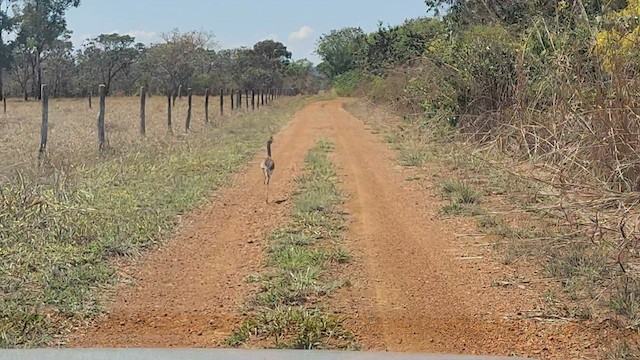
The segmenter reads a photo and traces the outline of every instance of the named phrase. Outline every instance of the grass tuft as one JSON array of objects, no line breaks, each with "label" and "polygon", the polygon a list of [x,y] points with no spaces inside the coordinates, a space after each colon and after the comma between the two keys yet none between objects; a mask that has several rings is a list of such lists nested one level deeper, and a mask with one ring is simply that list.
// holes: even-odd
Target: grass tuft
[{"label": "grass tuft", "polygon": [[345,216],[335,207],[343,202],[343,197],[337,186],[337,175],[327,153],[333,149],[333,145],[325,140],[320,140],[314,149],[310,150],[305,159],[305,173],[296,179],[298,188],[293,200],[292,223],[271,233],[266,262],[269,271],[261,277],[259,291],[249,303],[250,317],[234,330],[225,343],[234,347],[256,343],[271,348],[316,349],[352,349],[357,346],[353,334],[343,328],[342,319],[323,309],[322,299],[341,287],[350,285],[348,280],[335,279],[331,268],[351,261],[351,254],[335,244],[340,241],[346,222]]}]

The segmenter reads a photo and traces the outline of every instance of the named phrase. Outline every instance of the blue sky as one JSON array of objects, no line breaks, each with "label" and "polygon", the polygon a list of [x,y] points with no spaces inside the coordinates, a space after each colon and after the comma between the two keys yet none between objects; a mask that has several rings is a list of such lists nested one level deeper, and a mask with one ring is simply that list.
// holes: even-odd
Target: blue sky
[{"label": "blue sky", "polygon": [[137,40],[146,43],[157,42],[161,33],[177,28],[182,32],[194,30],[209,31],[213,33],[220,48],[251,46],[260,40],[271,39],[284,43],[293,54],[294,59],[306,58],[317,64],[317,56],[312,54],[317,38],[330,30],[348,26],[360,26],[366,31],[376,30],[378,21],[393,25],[399,24],[408,19],[426,15],[426,7],[423,0],[329,0],[304,2],[300,0],[225,0],[82,0],[80,8],[68,10],[67,18],[68,26],[73,32],[72,40],[77,47],[84,39],[104,33],[116,32],[135,36]]}]

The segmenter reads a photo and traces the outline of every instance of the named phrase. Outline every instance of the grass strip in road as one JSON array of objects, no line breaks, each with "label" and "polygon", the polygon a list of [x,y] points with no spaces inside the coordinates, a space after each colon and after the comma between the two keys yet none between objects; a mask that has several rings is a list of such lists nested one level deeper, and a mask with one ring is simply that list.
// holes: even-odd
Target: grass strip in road
[{"label": "grass strip in road", "polygon": [[332,148],[332,143],[321,139],[314,148],[310,150],[305,159],[305,173],[296,179],[297,190],[293,197],[292,221],[286,226],[276,230],[270,235],[265,266],[267,271],[253,279],[259,282],[259,291],[249,300],[246,311],[249,317],[227,338],[227,345],[237,347],[242,346],[274,348],[313,349],[355,349],[357,345],[353,334],[344,328],[342,319],[330,311],[322,301],[335,290],[349,284],[348,280],[339,278],[340,268],[351,260],[351,255],[340,246],[347,223],[346,215],[338,209],[344,198],[336,185],[338,180],[335,168],[328,155]]}]

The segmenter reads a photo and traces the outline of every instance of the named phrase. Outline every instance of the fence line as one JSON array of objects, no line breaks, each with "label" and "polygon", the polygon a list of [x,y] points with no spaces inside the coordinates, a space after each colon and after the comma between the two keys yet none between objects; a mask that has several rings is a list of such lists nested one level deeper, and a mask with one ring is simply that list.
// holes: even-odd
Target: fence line
[{"label": "fence line", "polygon": [[145,120],[146,114],[146,87],[142,85],[140,92],[140,132],[142,136],[145,136],[146,132],[146,118]]},{"label": "fence line", "polygon": [[209,123],[209,88],[206,88],[205,93],[205,123]]},{"label": "fence line", "polygon": [[188,105],[187,116],[185,124],[185,131],[188,132],[190,131],[191,127],[190,128],[191,123],[192,111],[192,89],[188,88],[187,92],[188,100]]},{"label": "fence line", "polygon": [[98,132],[99,150],[101,153],[105,151],[106,147],[106,143],[105,120],[105,110],[106,103],[105,99],[106,97],[105,88],[105,84],[99,84],[99,93],[100,101],[99,105],[98,124]]},{"label": "fence line", "polygon": [[[291,96],[297,93],[292,89],[250,89],[241,90],[220,88],[219,97],[219,110],[220,118],[224,118],[225,93],[229,93],[231,110],[242,110],[242,93],[245,93],[245,107],[246,111],[259,109],[272,103],[273,100],[283,96]],[[46,156],[48,136],[49,102],[48,84],[43,84],[41,88],[42,116],[40,136],[40,144],[38,152],[38,164],[41,165]],[[99,102],[99,108],[97,120],[97,126],[98,148],[100,153],[104,153],[108,145],[105,127],[106,103],[106,87],[103,83],[98,86]],[[140,86],[140,134],[146,137],[146,99],[149,95],[146,86]],[[179,87],[177,95],[175,91],[167,95],[167,124],[168,132],[172,134],[172,112],[175,105],[176,97],[180,98],[181,87]],[[193,107],[192,99],[193,95],[192,89],[188,87],[187,94],[188,100],[185,127],[187,134],[191,129]],[[206,87],[204,95],[205,99],[204,103],[205,123],[210,123],[209,114],[209,98],[211,94],[210,89]],[[92,108],[93,89],[88,92],[89,98],[88,106]],[[7,113],[6,95],[3,99],[5,115]]]},{"label": "fence line", "polygon": [[38,156],[39,164],[41,165],[46,155],[46,149],[48,137],[48,85],[43,84],[41,88],[42,108],[41,134],[41,138],[39,151]]}]

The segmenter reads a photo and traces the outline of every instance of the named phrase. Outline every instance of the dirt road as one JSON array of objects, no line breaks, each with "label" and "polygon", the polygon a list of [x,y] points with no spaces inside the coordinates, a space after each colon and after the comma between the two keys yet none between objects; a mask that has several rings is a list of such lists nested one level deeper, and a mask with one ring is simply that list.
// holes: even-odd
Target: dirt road
[{"label": "dirt road", "polygon": [[335,158],[350,199],[347,207],[351,220],[348,245],[356,255],[352,269],[353,287],[339,292],[332,303],[348,318],[348,323],[365,349],[508,355],[512,354],[559,357],[582,351],[589,340],[574,323],[550,324],[506,317],[521,310],[535,307],[536,296],[527,289],[508,290],[492,287],[492,282],[508,273],[508,269],[478,253],[479,249],[455,236],[465,225],[443,220],[437,215],[440,200],[428,191],[430,182],[406,182],[407,170],[396,166],[393,153],[357,119],[342,109],[343,98],[310,105],[299,112],[288,126],[276,135],[273,147],[276,170],[271,184],[272,198],[283,202],[266,204],[259,163],[263,156],[262,151],[237,178],[232,186],[216,195],[209,207],[190,216],[191,223],[173,240],[147,257],[133,273],[136,284],[120,288],[106,316],[89,329],[77,331],[70,339],[70,347],[205,347],[218,346],[240,318],[238,308],[251,290],[244,278],[259,269],[264,241],[269,232],[287,220],[293,179],[306,153],[320,137],[331,137],[336,145]]}]

